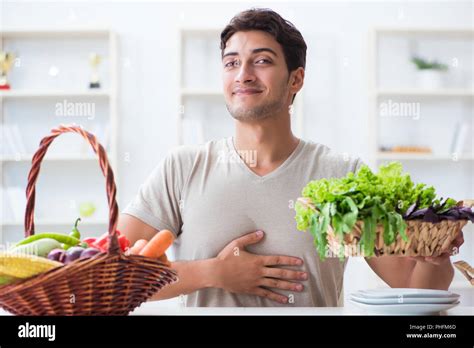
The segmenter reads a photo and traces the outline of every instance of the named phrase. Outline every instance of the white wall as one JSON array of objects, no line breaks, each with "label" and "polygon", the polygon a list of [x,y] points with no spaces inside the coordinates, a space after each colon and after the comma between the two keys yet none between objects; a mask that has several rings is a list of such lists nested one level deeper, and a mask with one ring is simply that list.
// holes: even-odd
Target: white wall
[{"label": "white wall", "polygon": [[176,74],[178,61],[177,30],[180,26],[211,27],[223,27],[234,14],[250,7],[268,7],[274,9],[297,26],[303,34],[308,45],[307,70],[304,90],[305,96],[306,137],[329,145],[339,151],[352,153],[366,158],[368,154],[367,135],[368,131],[367,120],[368,105],[367,86],[368,30],[375,26],[396,26],[463,27],[473,26],[472,2],[333,2],[300,3],[268,2],[217,3],[125,2],[75,2],[36,1],[32,2],[5,1],[3,9],[2,23],[5,28],[33,28],[110,27],[119,34],[120,50],[120,154],[130,153],[131,162],[121,161],[119,169],[124,180],[120,184],[120,202],[122,206],[131,199],[136,189],[158,160],[176,144],[176,123],[178,83]]},{"label": "white wall", "polygon": [[[34,28],[109,27],[118,33],[120,48],[120,124],[119,157],[124,158],[129,153],[130,161],[120,161],[119,204],[122,208],[132,198],[140,184],[164,154],[176,144],[176,121],[178,93],[177,66],[178,60],[177,31],[180,26],[202,27],[223,27],[235,13],[250,7],[270,7],[291,21],[300,29],[309,47],[308,52],[305,88],[305,137],[328,145],[339,151],[358,155],[365,159],[368,155],[368,38],[368,30],[374,26],[391,27],[468,27],[473,25],[472,3],[468,1],[423,2],[342,2],[291,3],[277,2],[192,3],[180,2],[101,2],[69,3],[46,1],[23,2],[6,0],[3,7],[2,23],[5,28]],[[359,260],[349,264],[346,281],[349,293],[353,288],[366,287],[371,278],[364,264],[358,266]],[[472,251],[469,261],[473,262]],[[220,52],[216,46],[216,56]]]}]

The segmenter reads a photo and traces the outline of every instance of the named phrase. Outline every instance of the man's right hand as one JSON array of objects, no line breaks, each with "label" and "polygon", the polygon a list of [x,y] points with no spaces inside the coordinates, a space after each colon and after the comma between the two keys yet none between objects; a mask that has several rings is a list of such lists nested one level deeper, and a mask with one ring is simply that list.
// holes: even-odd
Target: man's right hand
[{"label": "man's right hand", "polygon": [[303,290],[303,286],[300,282],[308,279],[307,273],[278,267],[284,265],[299,266],[303,265],[303,260],[299,258],[287,256],[271,255],[267,256],[253,254],[246,251],[245,246],[258,243],[262,240],[264,235],[263,231],[257,231],[245,235],[232,241],[221,251],[215,259],[216,263],[215,283],[215,287],[221,288],[232,293],[243,293],[255,295],[268,298],[279,303],[287,303],[289,298],[276,292],[269,290],[269,288],[289,290],[298,292]]},{"label": "man's right hand", "polygon": [[[281,303],[287,303],[289,298],[268,289],[283,289],[293,291],[303,290],[301,282],[307,279],[307,273],[280,268],[284,265],[302,265],[302,259],[286,256],[267,256],[251,254],[245,250],[245,246],[260,242],[263,238],[263,233],[259,236],[255,231],[232,241],[219,253],[217,257],[199,260],[177,261],[172,262],[172,268],[178,272],[179,281],[165,287],[152,297],[151,300],[162,300],[192,293],[205,288],[217,287],[235,293],[245,293],[265,297]],[[150,240],[158,231],[135,217],[121,213],[117,228],[125,234],[132,244],[139,239]],[[301,285],[301,290],[296,287]]]}]

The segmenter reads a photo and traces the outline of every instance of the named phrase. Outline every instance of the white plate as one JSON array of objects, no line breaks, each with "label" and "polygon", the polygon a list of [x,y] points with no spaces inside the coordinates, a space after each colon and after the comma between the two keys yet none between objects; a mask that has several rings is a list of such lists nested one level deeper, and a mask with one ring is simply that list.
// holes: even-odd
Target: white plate
[{"label": "white plate", "polygon": [[351,303],[369,313],[378,314],[406,315],[427,315],[436,314],[440,312],[450,309],[458,305],[459,301],[449,304],[402,304],[380,305],[382,304],[374,305],[361,303],[351,300]]},{"label": "white plate", "polygon": [[459,297],[459,295],[449,291],[441,290],[424,289],[404,288],[385,288],[383,289],[376,289],[360,290],[354,293],[355,296],[366,298],[397,298],[401,297],[406,298],[431,298],[435,297],[440,298],[448,298]]},{"label": "white plate", "polygon": [[449,297],[434,297],[430,298],[420,297],[408,297],[386,298],[368,298],[356,296],[355,294],[351,294],[351,300],[361,303],[368,304],[378,305],[382,304],[448,304],[453,303],[458,301],[459,296]]}]

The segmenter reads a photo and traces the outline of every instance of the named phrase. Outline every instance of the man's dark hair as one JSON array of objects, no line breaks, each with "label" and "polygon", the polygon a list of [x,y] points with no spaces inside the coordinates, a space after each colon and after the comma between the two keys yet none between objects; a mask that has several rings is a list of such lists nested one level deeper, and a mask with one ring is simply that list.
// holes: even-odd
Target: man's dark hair
[{"label": "man's dark hair", "polygon": [[239,13],[231,19],[230,23],[225,27],[220,36],[221,42],[220,41],[221,55],[223,55],[228,39],[237,32],[242,31],[260,30],[270,34],[281,46],[284,54],[288,72],[290,73],[300,67],[305,68],[307,46],[301,34],[292,23],[284,19],[277,13],[270,9],[261,8],[255,9],[253,8]]}]

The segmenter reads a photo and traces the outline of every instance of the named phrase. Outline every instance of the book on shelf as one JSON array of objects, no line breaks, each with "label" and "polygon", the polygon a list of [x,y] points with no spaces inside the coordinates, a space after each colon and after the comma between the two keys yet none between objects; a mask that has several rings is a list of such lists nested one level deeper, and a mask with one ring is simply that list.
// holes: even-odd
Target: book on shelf
[{"label": "book on shelf", "polygon": [[0,142],[0,154],[6,155],[26,154],[26,149],[21,135],[17,124],[13,124],[9,125],[8,124],[0,125],[0,134],[2,135],[2,139]]},{"label": "book on shelf", "polygon": [[474,139],[473,128],[472,123],[466,122],[460,122],[456,125],[452,140],[451,147],[451,153],[456,154],[473,154],[474,150]]},{"label": "book on shelf", "polygon": [[23,221],[26,204],[26,199],[24,190],[20,187],[16,186],[8,187],[4,188],[7,194],[6,195],[7,200],[6,200],[4,205],[9,206],[11,213],[12,220],[17,221]]},{"label": "book on shelf", "polygon": [[103,145],[105,149],[107,152],[110,151],[110,131],[111,131],[110,127],[110,123],[107,123],[105,126],[105,128],[103,136]]},{"label": "book on shelf", "polygon": [[414,146],[400,145],[396,145],[398,146],[386,147],[381,147],[380,146],[379,151],[385,153],[393,153],[424,154],[430,154],[432,153],[432,149],[430,147],[426,146]]},{"label": "book on shelf", "polygon": [[0,221],[5,221],[6,211],[6,198],[5,191],[2,185],[0,185]]}]

